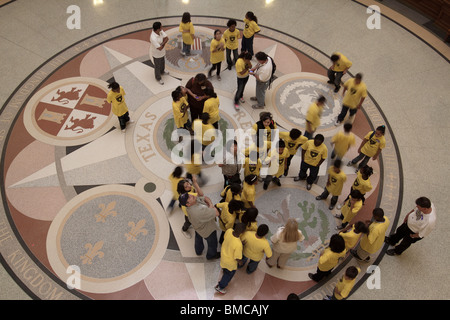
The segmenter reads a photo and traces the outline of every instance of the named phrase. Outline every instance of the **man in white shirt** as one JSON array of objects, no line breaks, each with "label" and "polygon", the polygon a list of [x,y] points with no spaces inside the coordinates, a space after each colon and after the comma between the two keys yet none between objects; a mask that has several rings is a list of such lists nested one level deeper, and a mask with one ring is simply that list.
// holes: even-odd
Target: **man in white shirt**
[{"label": "man in white shirt", "polygon": [[168,72],[165,72],[165,53],[166,55],[165,45],[169,39],[166,33],[162,30],[162,26],[160,22],[155,22],[153,25],[153,31],[150,37],[151,48],[150,49],[150,55],[153,57],[155,76],[156,79],[162,86],[164,83],[161,76],[163,74],[168,74]]},{"label": "man in white shirt", "polygon": [[256,97],[249,98],[253,101],[257,101],[257,104],[251,106],[254,109],[260,109],[264,108],[265,104],[265,93],[269,85],[272,74],[273,67],[272,60],[265,52],[259,52],[254,55],[258,62],[256,66],[249,71],[249,74],[253,75],[256,79]]},{"label": "man in white shirt", "polygon": [[[429,199],[425,197],[416,198],[416,208],[410,211],[406,216],[401,226],[397,228],[396,232],[388,237],[385,238],[385,242],[396,247],[393,249],[389,249],[386,253],[392,256],[399,255],[408,248],[411,244],[420,240],[429,235],[431,231],[435,228],[436,222],[436,209]],[[401,240],[401,244],[396,245],[400,240]]]}]

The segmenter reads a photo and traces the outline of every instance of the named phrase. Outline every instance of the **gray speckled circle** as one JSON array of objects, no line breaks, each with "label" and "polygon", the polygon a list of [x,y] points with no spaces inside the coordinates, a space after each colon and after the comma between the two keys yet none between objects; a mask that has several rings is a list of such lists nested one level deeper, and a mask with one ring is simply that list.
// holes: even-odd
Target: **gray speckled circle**
[{"label": "gray speckled circle", "polygon": [[79,206],[70,216],[63,227],[61,239],[61,251],[69,265],[78,265],[83,276],[94,278],[105,279],[115,278],[127,273],[137,266],[147,257],[155,242],[155,223],[151,214],[146,207],[135,199],[121,195],[105,195],[93,199]]}]

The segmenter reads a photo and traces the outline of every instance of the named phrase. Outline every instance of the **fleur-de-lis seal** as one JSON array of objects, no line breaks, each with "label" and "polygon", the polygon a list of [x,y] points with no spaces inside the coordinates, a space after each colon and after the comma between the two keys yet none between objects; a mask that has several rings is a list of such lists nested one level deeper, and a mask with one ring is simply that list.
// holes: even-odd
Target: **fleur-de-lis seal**
[{"label": "fleur-de-lis seal", "polygon": [[95,215],[96,219],[96,222],[105,222],[107,217],[110,216],[115,216],[118,214],[117,211],[113,210],[114,209],[116,205],[116,201],[113,201],[106,205],[103,203],[101,203],[100,202],[99,207],[102,211],[98,214]]},{"label": "fleur-de-lis seal", "polygon": [[104,254],[105,253],[99,250],[102,249],[104,243],[103,241],[99,241],[94,244],[93,246],[90,242],[85,245],[85,249],[87,249],[87,253],[79,258],[83,259],[82,260],[82,264],[92,264],[94,258],[97,256],[100,258],[103,258]]},{"label": "fleur-de-lis seal", "polygon": [[128,226],[132,228],[131,229],[128,233],[125,233],[125,237],[127,238],[127,241],[132,241],[136,242],[137,241],[137,237],[139,234],[146,235],[148,232],[148,230],[144,228],[143,228],[147,220],[143,219],[136,223],[136,224],[133,222],[132,221],[128,223]]}]

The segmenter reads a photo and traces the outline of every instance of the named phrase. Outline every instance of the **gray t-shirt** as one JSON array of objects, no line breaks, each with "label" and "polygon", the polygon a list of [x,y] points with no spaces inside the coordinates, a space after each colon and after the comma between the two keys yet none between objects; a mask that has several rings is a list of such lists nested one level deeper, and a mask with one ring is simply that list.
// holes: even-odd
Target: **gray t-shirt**
[{"label": "gray t-shirt", "polygon": [[199,196],[201,197],[197,197],[196,203],[190,207],[186,207],[187,214],[190,221],[194,229],[201,237],[206,238],[214,231],[217,229],[216,219],[216,212],[215,208],[209,208],[205,200],[204,196]]}]

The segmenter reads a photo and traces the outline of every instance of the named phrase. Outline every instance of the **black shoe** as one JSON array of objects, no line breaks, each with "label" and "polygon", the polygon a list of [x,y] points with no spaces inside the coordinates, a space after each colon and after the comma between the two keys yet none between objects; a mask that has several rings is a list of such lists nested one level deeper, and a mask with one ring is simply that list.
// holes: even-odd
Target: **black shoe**
[{"label": "black shoe", "polygon": [[328,80],[327,83],[329,84],[333,84],[334,82],[330,80]]},{"label": "black shoe", "polygon": [[263,188],[265,190],[267,190],[268,186],[268,184],[264,183]]},{"label": "black shoe", "polygon": [[395,249],[390,249],[386,251],[386,254],[390,256],[395,256],[399,254],[396,254]]},{"label": "black shoe", "polygon": [[340,90],[340,86],[336,86],[336,88],[334,90],[335,94],[336,93]]}]

